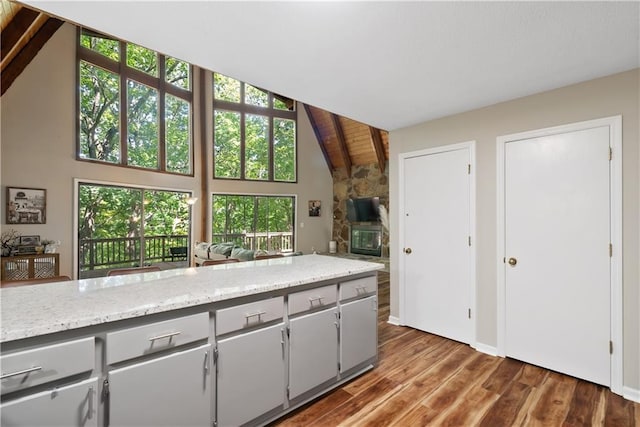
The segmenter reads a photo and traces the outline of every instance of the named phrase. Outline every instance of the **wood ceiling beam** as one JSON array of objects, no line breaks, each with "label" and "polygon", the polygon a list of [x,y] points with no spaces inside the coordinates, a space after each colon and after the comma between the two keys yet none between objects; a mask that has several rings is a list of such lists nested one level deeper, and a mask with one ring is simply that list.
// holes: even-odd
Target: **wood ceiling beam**
[{"label": "wood ceiling beam", "polygon": [[0,95],[3,95],[13,82],[21,73],[44,45],[58,29],[63,23],[63,21],[50,17],[26,44],[6,67],[2,72],[0,83],[1,90]]},{"label": "wood ceiling beam", "polygon": [[[4,69],[6,65],[16,53],[16,49],[24,38],[38,17],[39,13],[33,10],[22,7],[15,15],[2,31],[0,41],[1,68]],[[26,43],[25,39],[22,43]],[[12,56],[12,51],[14,52]]]},{"label": "wood ceiling beam", "polygon": [[372,142],[378,162],[379,168],[382,173],[385,169],[386,159],[385,152],[382,140],[381,131],[374,127],[369,127]]},{"label": "wood ceiling beam", "polygon": [[345,167],[347,171],[348,176],[351,176],[352,164],[351,159],[348,151],[347,146],[346,140],[343,129],[338,116],[332,113],[329,113],[332,121],[337,138],[338,143]]},{"label": "wood ceiling beam", "polygon": [[324,141],[321,135],[318,127],[312,112],[310,108],[307,104],[303,104],[305,110],[310,122],[318,143],[320,147],[328,167],[332,173],[335,169],[335,166],[333,165],[329,155],[324,144]]}]

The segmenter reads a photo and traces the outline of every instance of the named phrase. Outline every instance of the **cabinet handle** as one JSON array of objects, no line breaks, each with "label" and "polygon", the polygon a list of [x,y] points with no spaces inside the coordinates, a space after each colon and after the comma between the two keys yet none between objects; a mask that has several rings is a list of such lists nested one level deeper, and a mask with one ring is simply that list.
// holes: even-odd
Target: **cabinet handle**
[{"label": "cabinet handle", "polygon": [[167,338],[171,339],[171,338],[180,334],[181,334],[181,331],[176,331],[178,332],[174,332],[156,336],[154,337],[149,338],[149,341],[153,341],[162,339]]},{"label": "cabinet handle", "polygon": [[205,374],[208,374],[209,372],[209,361],[208,363],[209,356],[209,352],[207,351],[205,352],[204,361],[204,368]]},{"label": "cabinet handle", "polygon": [[93,387],[89,387],[88,394],[88,401],[89,399],[88,406],[88,419],[92,419],[93,415],[93,395],[94,391]]},{"label": "cabinet handle", "polygon": [[356,294],[359,295],[362,293],[362,294],[366,294],[367,292],[367,287],[365,286],[357,286],[356,288],[355,286],[356,292]]},{"label": "cabinet handle", "polygon": [[27,374],[38,371],[42,370],[42,366],[38,366],[34,367],[11,373],[5,374],[0,375],[0,380],[16,376]]},{"label": "cabinet handle", "polygon": [[267,313],[265,312],[267,311],[261,311],[259,312],[258,312],[250,314],[245,314],[245,318],[246,324],[249,324],[251,318],[253,317],[257,317],[257,321],[258,323],[262,322],[261,316]]},{"label": "cabinet handle", "polygon": [[323,296],[319,296],[317,297],[309,297],[309,299],[310,307],[314,308],[314,303],[318,302],[317,303],[318,306],[322,306],[323,305],[323,301],[321,301],[325,298]]}]

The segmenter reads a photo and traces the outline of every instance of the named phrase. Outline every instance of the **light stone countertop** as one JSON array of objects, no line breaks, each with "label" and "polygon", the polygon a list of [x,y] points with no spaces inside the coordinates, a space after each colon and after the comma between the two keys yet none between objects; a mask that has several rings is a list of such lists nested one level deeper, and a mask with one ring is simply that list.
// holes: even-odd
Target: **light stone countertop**
[{"label": "light stone countertop", "polygon": [[0,289],[0,343],[173,310],[271,291],[378,270],[384,267],[380,264],[318,255],[313,254],[218,265],[209,267],[185,268],[131,275],[115,276]]}]

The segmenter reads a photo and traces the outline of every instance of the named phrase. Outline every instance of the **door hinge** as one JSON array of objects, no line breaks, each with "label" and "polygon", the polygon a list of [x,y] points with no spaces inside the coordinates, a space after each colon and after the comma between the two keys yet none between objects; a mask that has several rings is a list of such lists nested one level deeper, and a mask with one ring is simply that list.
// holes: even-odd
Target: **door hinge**
[{"label": "door hinge", "polygon": [[468,173],[470,176],[471,172],[471,164],[468,164]]},{"label": "door hinge", "polygon": [[613,157],[613,150],[610,146],[609,148],[609,160],[611,161]]},{"label": "door hinge", "polygon": [[341,369],[341,364],[342,363],[338,362],[338,370],[340,373]]},{"label": "door hinge", "polygon": [[611,243],[609,245],[609,256],[612,257],[613,255],[613,247]]},{"label": "door hinge", "polygon": [[613,354],[613,342],[611,341],[609,341],[609,353],[612,354]]},{"label": "door hinge", "polygon": [[218,348],[217,347],[213,349],[213,361],[214,365],[217,365],[219,354]]},{"label": "door hinge", "polygon": [[290,338],[290,328],[288,325],[286,328],[286,332],[287,338]]},{"label": "door hinge", "polygon": [[286,389],[286,394],[288,401],[290,398],[290,389],[288,386]]},{"label": "door hinge", "polygon": [[471,319],[471,310],[469,307],[468,312],[468,318]]}]

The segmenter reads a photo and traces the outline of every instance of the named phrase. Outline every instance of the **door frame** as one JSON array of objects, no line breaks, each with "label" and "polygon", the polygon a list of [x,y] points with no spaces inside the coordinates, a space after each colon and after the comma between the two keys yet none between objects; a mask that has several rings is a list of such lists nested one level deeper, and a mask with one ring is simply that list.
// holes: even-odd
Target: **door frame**
[{"label": "door frame", "polygon": [[476,269],[477,246],[476,241],[476,153],[475,147],[476,140],[458,143],[403,153],[398,154],[398,171],[399,193],[398,213],[399,235],[397,246],[399,257],[399,325],[406,325],[405,318],[405,303],[406,287],[404,273],[406,269],[404,253],[405,243],[404,239],[405,233],[405,222],[403,213],[405,209],[405,181],[404,177],[405,171],[404,163],[406,159],[461,150],[468,150],[470,167],[469,180],[469,215],[471,240],[470,263],[469,303],[471,310],[470,326],[471,330],[469,346],[476,348],[476,319],[477,315],[476,302],[476,288],[477,284]]},{"label": "door frame", "polygon": [[512,134],[497,137],[496,143],[497,155],[497,224],[496,228],[497,236],[496,244],[497,252],[496,264],[497,280],[497,355],[506,357],[506,265],[504,261],[506,256],[505,213],[505,148],[507,143],[515,141],[578,131],[605,126],[609,126],[609,137],[612,154],[609,171],[610,187],[610,235],[613,255],[610,259],[610,316],[610,336],[613,343],[613,353],[610,359],[611,391],[621,395],[623,391],[623,324],[622,269],[623,250],[622,239],[622,116],[619,115]]}]

